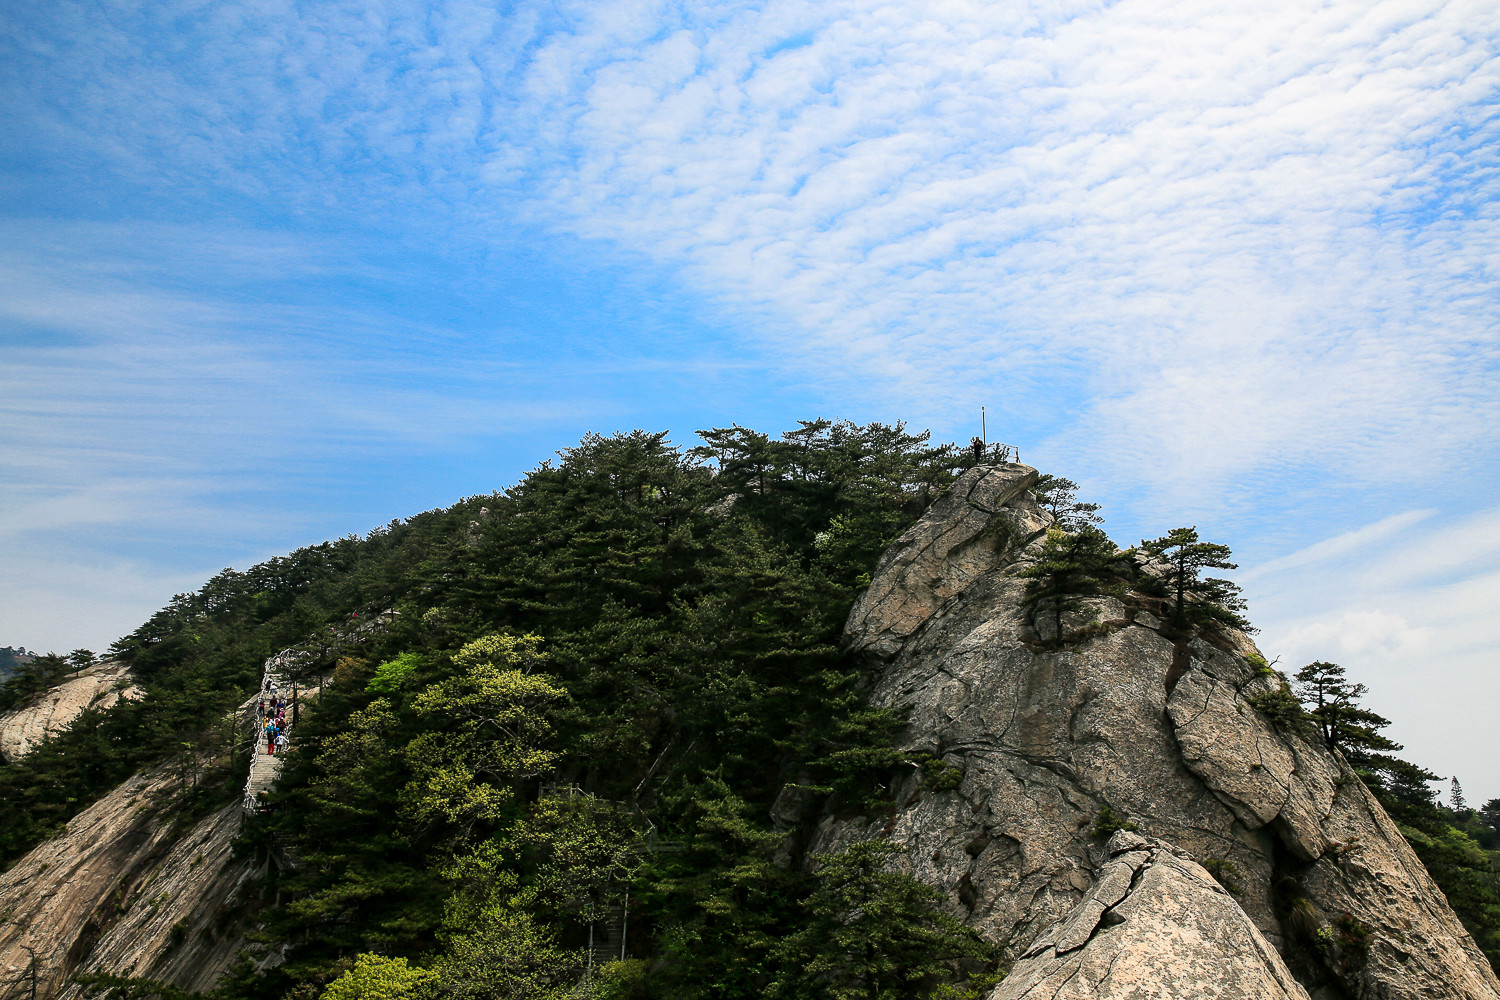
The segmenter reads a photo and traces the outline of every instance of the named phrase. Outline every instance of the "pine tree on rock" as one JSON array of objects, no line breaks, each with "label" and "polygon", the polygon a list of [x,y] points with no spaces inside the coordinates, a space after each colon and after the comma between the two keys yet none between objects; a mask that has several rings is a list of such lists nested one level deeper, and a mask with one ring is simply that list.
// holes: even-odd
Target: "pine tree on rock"
[{"label": "pine tree on rock", "polygon": [[1094,526],[1085,526],[1075,533],[1069,533],[1059,528],[1050,529],[1037,562],[1016,574],[1027,581],[1022,603],[1034,609],[1045,607],[1051,613],[1054,641],[1063,642],[1062,617],[1065,611],[1077,606],[1080,598],[1105,593],[1114,588],[1110,579],[1119,573],[1122,556],[1104,532]]},{"label": "pine tree on rock", "polygon": [[1432,804],[1433,796],[1426,783],[1437,780],[1437,774],[1393,756],[1405,748],[1380,733],[1391,721],[1359,704],[1368,689],[1364,684],[1350,682],[1342,665],[1316,660],[1294,674],[1295,693],[1330,749],[1340,752],[1355,770],[1365,775],[1367,782],[1404,802],[1414,805]]},{"label": "pine tree on rock", "polygon": [[1348,682],[1344,667],[1334,663],[1316,661],[1303,667],[1295,674],[1296,692],[1330,749],[1341,751],[1356,767],[1368,759],[1369,754],[1402,750],[1401,746],[1382,735],[1379,730],[1390,725],[1390,721],[1358,704],[1367,691],[1365,684]]},{"label": "pine tree on rock", "polygon": [[1228,546],[1201,540],[1196,527],[1174,528],[1167,535],[1141,543],[1141,550],[1164,561],[1168,569],[1161,579],[1172,602],[1171,619],[1177,625],[1220,623],[1246,631],[1253,631],[1240,613],[1245,606],[1239,587],[1230,581],[1218,578],[1199,578],[1202,571],[1208,569],[1236,569],[1237,565],[1229,560],[1232,553]]},{"label": "pine tree on rock", "polygon": [[1068,479],[1045,474],[1040,477],[1033,488],[1038,504],[1053,515],[1056,525],[1066,531],[1076,532],[1086,527],[1102,523],[1103,518],[1097,513],[1101,505],[1094,503],[1081,503],[1077,499],[1078,484]]}]

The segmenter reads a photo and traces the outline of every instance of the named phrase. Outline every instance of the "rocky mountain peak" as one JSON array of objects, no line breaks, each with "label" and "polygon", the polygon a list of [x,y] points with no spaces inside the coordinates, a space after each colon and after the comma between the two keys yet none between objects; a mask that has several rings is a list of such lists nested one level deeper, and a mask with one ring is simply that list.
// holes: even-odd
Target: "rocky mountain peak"
[{"label": "rocky mountain peak", "polygon": [[906,746],[915,759],[932,754],[963,774],[956,788],[927,789],[916,766],[898,784],[894,814],[875,818],[827,815],[815,835],[814,851],[833,850],[865,836],[886,836],[905,847],[910,874],[952,892],[951,910],[1005,950],[1016,969],[993,997],[1153,996],[1500,998],[1500,983],[1390,818],[1349,767],[1311,734],[1281,726],[1258,711],[1253,699],[1280,686],[1248,636],[1228,627],[1190,634],[1166,630],[1143,594],[1089,598],[1070,611],[1062,644],[1022,601],[1025,580],[1016,573],[1034,561],[1053,521],[1028,492],[1038,475],[1027,466],[1005,464],[972,469],[886,552],[847,623],[846,642],[876,670],[873,703],[909,712]]},{"label": "rocky mountain peak", "polygon": [[852,609],[845,631],[846,643],[856,651],[882,659],[890,658],[951,599],[1016,555],[1018,549],[1052,524],[1052,517],[1027,498],[1026,491],[1037,483],[1039,473],[1031,467],[1012,463],[978,466],[960,479],[923,518],[886,550],[872,575],[872,583]]}]

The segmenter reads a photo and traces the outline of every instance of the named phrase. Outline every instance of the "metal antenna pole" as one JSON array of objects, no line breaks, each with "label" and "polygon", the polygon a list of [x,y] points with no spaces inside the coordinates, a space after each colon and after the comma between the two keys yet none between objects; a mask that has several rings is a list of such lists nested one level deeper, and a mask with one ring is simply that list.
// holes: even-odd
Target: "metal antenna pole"
[{"label": "metal antenna pole", "polygon": [[981,410],[982,424],[982,443],[987,446],[987,425],[985,408],[982,404]]}]

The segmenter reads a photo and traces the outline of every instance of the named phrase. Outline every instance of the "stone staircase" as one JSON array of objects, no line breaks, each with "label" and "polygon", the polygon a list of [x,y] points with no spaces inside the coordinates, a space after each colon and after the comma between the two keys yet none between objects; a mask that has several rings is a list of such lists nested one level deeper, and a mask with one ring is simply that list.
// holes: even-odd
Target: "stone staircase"
[{"label": "stone staircase", "polygon": [[[284,654],[279,654],[266,661],[261,691],[251,702],[249,717],[251,721],[251,762],[243,799],[243,808],[246,813],[258,812],[262,794],[270,791],[279,776],[283,760],[282,756],[268,753],[262,730],[266,720],[257,711],[260,701],[268,701],[273,697],[288,698],[291,692],[282,670],[286,664]],[[288,713],[286,730],[289,743],[292,737],[291,713]]]},{"label": "stone staircase", "polygon": [[[251,765],[244,792],[243,809],[246,814],[258,812],[262,804],[262,793],[269,792],[279,776],[282,764],[281,756],[267,753],[261,728],[266,720],[257,714],[258,703],[277,695],[284,699],[294,696],[287,675],[303,671],[309,663],[358,641],[385,627],[398,613],[392,609],[376,614],[351,616],[352,622],[326,628],[319,636],[305,644],[283,650],[264,661],[262,690],[245,705],[252,728],[249,734],[252,750]],[[316,686],[300,690],[301,697],[312,697],[320,690]],[[293,713],[288,712],[285,732],[291,742]]]},{"label": "stone staircase", "polygon": [[622,905],[616,903],[604,907],[599,910],[595,924],[591,925],[591,941],[590,964],[595,967],[622,958],[622,944],[625,928],[626,911]]}]

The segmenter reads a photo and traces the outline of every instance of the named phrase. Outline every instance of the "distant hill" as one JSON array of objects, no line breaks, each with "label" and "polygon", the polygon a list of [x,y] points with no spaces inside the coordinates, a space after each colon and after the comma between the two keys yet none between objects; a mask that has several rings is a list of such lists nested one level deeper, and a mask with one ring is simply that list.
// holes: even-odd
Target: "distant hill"
[{"label": "distant hill", "polygon": [[0,647],[0,680],[7,678],[22,664],[35,658],[37,654],[22,647],[10,647]]}]

